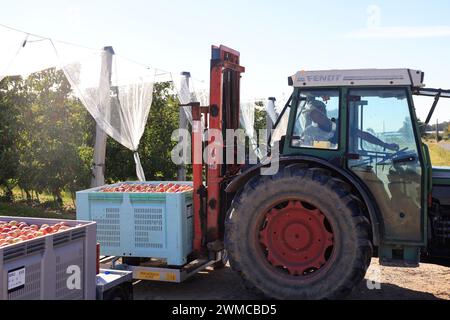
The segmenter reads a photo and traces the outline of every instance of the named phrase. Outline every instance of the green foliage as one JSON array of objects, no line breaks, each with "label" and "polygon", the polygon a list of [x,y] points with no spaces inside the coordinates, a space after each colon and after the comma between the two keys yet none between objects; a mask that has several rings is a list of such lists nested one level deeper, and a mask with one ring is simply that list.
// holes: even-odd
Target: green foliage
[{"label": "green foliage", "polygon": [[450,140],[450,123],[449,123],[444,130],[444,139],[449,140]]},{"label": "green foliage", "polygon": [[258,133],[258,130],[262,129],[266,129],[266,120],[267,113],[263,107],[263,103],[261,102],[256,102],[255,113],[255,129]]},{"label": "green foliage", "polygon": [[15,106],[15,95],[12,93],[16,90],[14,81],[9,78],[5,78],[4,81],[0,82],[0,164],[0,186],[6,189],[5,198],[8,202],[13,200],[13,190],[18,167],[18,156],[17,147],[15,143],[17,139],[18,129],[16,119],[20,110]]},{"label": "green foliage", "polygon": [[5,175],[0,183],[6,189],[10,188],[13,180],[25,193],[30,201],[33,197],[33,192],[38,193],[47,192],[53,195],[57,203],[62,204],[61,194],[63,190],[68,190],[73,193],[78,190],[89,186],[90,177],[91,147],[89,147],[92,136],[93,121],[79,101],[72,97],[70,86],[63,73],[54,69],[48,69],[31,75],[25,80],[20,78],[8,79],[2,84],[7,90],[1,92],[0,105],[2,116],[6,116],[2,109],[13,108],[9,120],[14,132],[10,140],[14,146],[9,152],[2,152],[0,157],[14,157],[11,167],[7,171],[14,179]]}]

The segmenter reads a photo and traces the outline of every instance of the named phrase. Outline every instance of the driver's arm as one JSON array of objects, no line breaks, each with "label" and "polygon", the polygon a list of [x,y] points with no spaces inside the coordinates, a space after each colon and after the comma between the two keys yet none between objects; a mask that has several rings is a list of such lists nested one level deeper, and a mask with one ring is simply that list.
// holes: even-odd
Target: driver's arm
[{"label": "driver's arm", "polygon": [[391,150],[396,151],[400,150],[398,145],[394,143],[390,144],[384,142],[373,135],[367,132],[357,129],[356,130],[356,135],[360,138],[372,144],[378,145],[382,147]]},{"label": "driver's arm", "polygon": [[318,124],[319,128],[326,132],[331,132],[332,128],[333,128],[332,123],[332,121],[325,115],[321,112],[314,109],[310,111],[309,110],[311,120]]}]

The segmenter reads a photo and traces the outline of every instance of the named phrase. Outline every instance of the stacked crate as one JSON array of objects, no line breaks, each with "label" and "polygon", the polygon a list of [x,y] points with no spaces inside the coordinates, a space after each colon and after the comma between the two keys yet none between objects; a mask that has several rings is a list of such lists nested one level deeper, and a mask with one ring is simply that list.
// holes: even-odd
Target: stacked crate
[{"label": "stacked crate", "polygon": [[42,224],[54,225],[63,220],[70,228],[66,230],[10,245],[5,246],[0,248],[0,300],[30,300],[55,299],[66,300],[95,299],[96,293],[96,226],[94,222],[50,219],[11,217],[0,216],[0,220],[8,221],[13,220],[29,224],[44,225]]}]

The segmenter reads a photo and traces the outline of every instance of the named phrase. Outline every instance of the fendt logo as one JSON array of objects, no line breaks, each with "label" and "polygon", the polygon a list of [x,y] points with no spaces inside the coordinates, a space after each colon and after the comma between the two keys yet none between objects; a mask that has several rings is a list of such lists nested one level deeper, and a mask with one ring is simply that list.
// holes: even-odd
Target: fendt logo
[{"label": "fendt logo", "polygon": [[299,75],[297,79],[297,81],[302,82],[334,82],[338,81],[342,79],[342,76],[340,75],[306,75],[308,76]]}]

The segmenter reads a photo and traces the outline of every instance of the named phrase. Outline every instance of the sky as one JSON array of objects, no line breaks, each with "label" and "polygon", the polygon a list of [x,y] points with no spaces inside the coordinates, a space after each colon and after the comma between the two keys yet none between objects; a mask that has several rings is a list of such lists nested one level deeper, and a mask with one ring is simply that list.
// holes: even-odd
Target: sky
[{"label": "sky", "polygon": [[[380,1],[310,1],[256,0],[240,1],[230,0],[226,2],[212,1],[146,0],[109,1],[99,0],[69,0],[11,1],[1,0],[0,23],[33,33],[94,48],[111,45],[118,54],[154,67],[173,72],[190,71],[194,78],[206,81],[209,77],[210,46],[223,44],[241,52],[241,64],[247,69],[242,76],[241,100],[266,98],[274,95],[279,101],[290,95],[292,88],[287,85],[287,78],[299,70],[343,69],[358,68],[411,68],[425,71],[425,82],[428,87],[450,88],[450,1],[416,1],[412,0]],[[450,120],[450,99],[441,101],[431,122]],[[425,118],[432,101],[420,99],[417,104],[417,112],[420,118]]]}]

